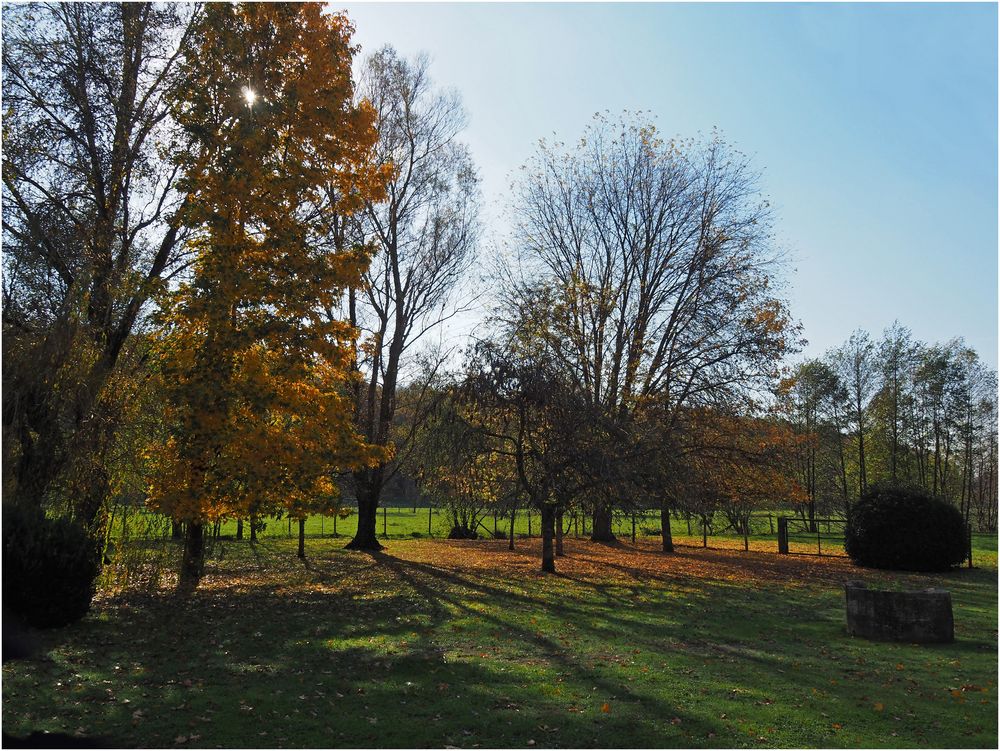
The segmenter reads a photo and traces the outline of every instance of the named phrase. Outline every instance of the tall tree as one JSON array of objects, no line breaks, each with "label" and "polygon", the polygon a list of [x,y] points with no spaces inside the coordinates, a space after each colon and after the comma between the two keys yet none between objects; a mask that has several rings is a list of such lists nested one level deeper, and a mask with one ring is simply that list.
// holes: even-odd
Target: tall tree
[{"label": "tall tree", "polygon": [[352,105],[350,26],[344,16],[324,14],[321,4],[248,4],[211,4],[197,26],[175,95],[175,117],[196,146],[179,159],[188,200],[183,220],[193,233],[189,244],[197,255],[193,280],[171,296],[164,319],[160,364],[168,378],[167,402],[174,435],[159,452],[149,502],[164,512],[187,522],[182,582],[197,583],[203,563],[203,523],[223,515],[246,516],[282,507],[301,517],[311,498],[334,495],[333,470],[358,469],[381,459],[381,451],[364,443],[353,429],[352,364],[356,333],[350,323],[322,316],[347,289],[358,284],[369,259],[363,246],[334,252],[326,244],[329,220],[361,209],[365,200],[377,200],[383,189],[383,170],[371,159],[376,136],[371,108]]},{"label": "tall tree", "polygon": [[842,382],[848,393],[849,411],[857,439],[859,496],[867,487],[867,464],[865,452],[865,439],[868,427],[868,409],[877,387],[877,378],[875,348],[867,332],[859,329],[852,333],[848,341],[830,355],[838,371]]},{"label": "tall tree", "polygon": [[[837,464],[835,474],[840,476],[842,495],[846,503],[847,495],[846,466],[843,443],[841,411],[848,396],[833,366],[815,358],[802,363],[795,368],[789,380],[783,383],[781,391],[785,396],[785,411],[791,418],[793,425],[803,439],[798,446],[800,477],[807,501],[805,506],[811,530],[815,528],[817,503],[827,494],[828,485],[823,479],[829,476],[830,453]],[[835,445],[831,453],[831,438]]]},{"label": "tall tree", "polygon": [[998,510],[997,484],[997,430],[998,426],[997,395],[997,375],[995,371],[988,371],[983,380],[978,410],[979,420],[979,429],[976,438],[977,459],[969,503],[975,514],[975,520],[979,529],[989,531],[996,531]]},{"label": "tall tree", "polygon": [[913,377],[919,406],[920,424],[917,449],[921,482],[935,494],[945,495],[951,446],[953,419],[952,407],[961,372],[958,359],[960,344],[956,339],[943,345],[937,344],[923,349]]},{"label": "tall tree", "polygon": [[[794,327],[782,302],[773,296],[776,261],[770,245],[770,211],[747,160],[716,137],[704,144],[662,141],[653,126],[629,115],[616,123],[599,115],[575,147],[543,144],[526,167],[516,193],[514,242],[521,279],[512,274],[509,297],[525,299],[512,309],[535,303],[529,297],[542,282],[552,291],[546,331],[554,363],[591,411],[617,435],[628,435],[637,411],[654,396],[667,415],[662,425],[674,430],[682,410],[691,406],[749,399],[755,389],[766,389],[776,375],[778,361],[794,344]],[[618,494],[612,482],[594,490],[593,540],[612,540],[611,507]]]},{"label": "tall tree", "polygon": [[[408,366],[415,364],[414,347],[429,332],[453,316],[462,305],[453,298],[456,287],[472,261],[477,236],[478,180],[468,149],[457,140],[466,120],[458,95],[436,91],[428,74],[428,59],[422,56],[410,61],[400,58],[392,47],[385,47],[366,59],[360,75],[359,94],[375,108],[379,132],[376,156],[377,164],[393,171],[383,200],[367,200],[363,215],[352,227],[374,250],[373,260],[360,285],[350,291],[347,308],[351,322],[362,330],[365,338],[356,350],[357,366],[365,380],[357,389],[357,424],[368,442],[380,446],[405,443],[412,430],[393,433],[398,391]],[[354,476],[358,507],[358,529],[347,548],[373,551],[382,548],[376,537],[376,514],[383,487],[398,466],[382,463],[357,471]],[[351,223],[344,223],[344,234],[350,234]],[[405,445],[395,445],[397,452],[405,452]],[[418,408],[411,413],[417,417],[425,412]]]},{"label": "tall tree", "polygon": [[4,8],[3,63],[4,132],[3,163],[3,385],[4,487],[23,503],[43,504],[54,487],[74,483],[75,514],[99,534],[109,483],[104,449],[111,444],[126,390],[105,388],[122,370],[122,358],[152,293],[183,266],[175,169],[161,159],[178,148],[166,96],[199,6],[134,3],[30,3]]},{"label": "tall tree", "polygon": [[884,331],[878,346],[878,357],[881,364],[881,387],[880,392],[887,411],[886,420],[889,449],[889,473],[891,481],[896,482],[899,474],[900,448],[902,425],[904,414],[904,404],[909,386],[909,379],[917,349],[909,330],[896,321]]},{"label": "tall tree", "polygon": [[959,490],[959,507],[967,523],[970,516],[975,468],[975,446],[980,427],[979,422],[983,413],[983,404],[989,404],[990,395],[985,391],[994,386],[976,351],[968,347],[960,346],[957,358],[957,376],[952,402],[953,420],[961,448],[961,486]]}]

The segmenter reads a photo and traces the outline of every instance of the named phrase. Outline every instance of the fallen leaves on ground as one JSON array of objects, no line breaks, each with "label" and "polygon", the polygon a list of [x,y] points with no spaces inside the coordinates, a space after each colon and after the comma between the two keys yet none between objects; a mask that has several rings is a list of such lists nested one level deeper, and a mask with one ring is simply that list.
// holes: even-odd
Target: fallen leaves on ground
[{"label": "fallen leaves on ground", "polygon": [[[677,546],[674,553],[664,554],[655,540],[640,540],[637,544],[625,543],[600,544],[569,538],[564,540],[565,554],[556,559],[557,576],[595,582],[659,579],[688,581],[695,579],[749,584],[775,582],[791,585],[822,582],[838,584],[858,574],[858,569],[847,558],[784,555],[769,551],[720,549]],[[475,541],[445,540],[393,543],[389,554],[409,562],[429,565],[459,574],[503,571],[511,577],[517,574],[544,576],[539,570],[541,540],[519,540],[516,551],[509,551],[505,541],[481,540]]]}]

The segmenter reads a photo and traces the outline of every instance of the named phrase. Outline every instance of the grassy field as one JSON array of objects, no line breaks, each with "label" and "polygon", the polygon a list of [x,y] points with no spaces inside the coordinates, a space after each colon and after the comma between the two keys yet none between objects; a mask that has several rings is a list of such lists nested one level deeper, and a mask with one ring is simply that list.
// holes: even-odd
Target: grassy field
[{"label": "grassy field", "polygon": [[[497,541],[398,540],[379,556],[343,551],[343,540],[310,539],[305,563],[295,558],[293,542],[271,537],[256,545],[224,541],[215,547],[206,578],[196,594],[184,599],[168,591],[105,593],[82,623],[45,634],[37,658],[3,665],[3,725],[8,734],[40,729],[101,736],[113,744],[159,747],[538,747],[997,747],[997,572],[995,566],[932,576],[879,573],[855,568],[843,559],[683,547],[670,557],[656,552],[653,541],[607,546],[569,539],[556,576],[538,574],[538,540],[520,541],[514,553]],[[957,641],[951,645],[878,644],[845,636],[842,582],[853,577],[893,587],[944,586],[953,593]]]},{"label": "grassy field", "polygon": [[[398,539],[443,538],[447,536],[450,524],[448,515],[439,509],[423,507],[388,507],[379,510],[377,530],[380,537],[390,540]],[[842,525],[821,525],[821,539],[804,531],[803,523],[790,524],[790,551],[805,554],[843,555]],[[357,529],[357,515],[353,513],[344,518],[312,516],[306,520],[306,537],[351,538]],[[776,517],[790,512],[773,511],[769,520],[766,511],[752,518],[753,533],[748,540],[751,550],[777,552]],[[166,520],[158,515],[132,512],[126,522],[130,536],[164,536],[170,532]],[[743,537],[725,529],[727,525],[720,513],[715,519],[707,538],[708,547],[726,549],[744,549]],[[973,555],[976,565],[997,567],[997,534],[973,533]],[[681,545],[703,545],[703,538],[698,518],[692,518],[690,524],[682,517],[673,519],[671,528],[674,540]],[[298,535],[297,522],[289,524],[287,519],[268,518],[261,539],[291,539]],[[660,525],[659,512],[636,515],[637,539],[658,540]],[[539,514],[521,511],[515,518],[515,535],[540,535]],[[625,543],[631,540],[632,516],[616,514],[613,521],[613,530]],[[589,535],[590,525],[580,517],[574,521],[568,515],[563,524],[569,537]],[[494,518],[487,515],[478,530],[481,535],[488,536],[494,531]],[[221,526],[220,534],[225,537],[236,537],[236,521],[229,521]],[[500,533],[506,535],[509,529],[509,518],[497,518],[495,528]],[[120,513],[113,521],[113,535],[120,538],[124,532]]]}]

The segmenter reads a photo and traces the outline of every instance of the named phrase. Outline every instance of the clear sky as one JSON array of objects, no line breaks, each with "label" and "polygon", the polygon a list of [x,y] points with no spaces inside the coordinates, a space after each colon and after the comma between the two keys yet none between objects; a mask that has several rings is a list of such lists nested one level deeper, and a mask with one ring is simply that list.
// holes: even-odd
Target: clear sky
[{"label": "clear sky", "polygon": [[998,218],[997,169],[997,7],[993,4],[380,4],[332,4],[353,18],[364,54],[389,42],[405,55],[428,51],[436,83],[459,90],[471,119],[465,138],[482,173],[487,242],[504,231],[502,213],[510,178],[542,137],[576,140],[595,111],[649,110],[664,136],[693,136],[716,127],[763,172],[762,187],[776,208],[776,239],[792,258],[787,296],[809,342],[805,355],[816,355],[843,342],[856,327],[876,335],[896,318],[926,342],[964,336],[990,366],[997,367]]}]

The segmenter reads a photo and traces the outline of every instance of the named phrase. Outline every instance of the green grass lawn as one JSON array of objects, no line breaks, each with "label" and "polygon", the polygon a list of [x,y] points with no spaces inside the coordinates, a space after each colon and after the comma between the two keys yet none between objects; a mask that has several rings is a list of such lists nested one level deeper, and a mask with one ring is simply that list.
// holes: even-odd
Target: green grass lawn
[{"label": "green grass lawn", "polygon": [[[880,573],[855,568],[842,559],[682,547],[672,557],[656,553],[653,541],[607,546],[569,539],[556,576],[538,574],[538,541],[520,541],[514,554],[496,541],[397,540],[377,556],[341,550],[344,540],[309,539],[305,564],[294,557],[294,542],[272,536],[255,545],[225,541],[215,546],[205,581],[194,595],[185,599],[166,591],[106,593],[80,624],[44,634],[37,658],[3,665],[4,732],[19,734],[38,729],[103,736],[116,744],[161,747],[473,747],[997,747],[997,572],[995,566],[931,576]],[[842,582],[853,577],[891,586],[949,588],[953,595],[957,641],[950,645],[879,644],[845,636]]]},{"label": "green grass lawn", "polygon": [[[447,536],[450,523],[448,514],[437,508],[417,507],[384,507],[378,511],[377,532],[383,539],[442,538]],[[720,513],[714,520],[714,528],[704,540],[697,517],[687,521],[683,516],[674,518],[671,527],[674,540],[680,545],[706,545],[716,548],[743,548],[743,537],[726,528],[727,524]],[[800,522],[790,526],[790,550],[802,554],[844,555],[841,525],[821,525],[819,542]],[[352,513],[343,518],[312,516],[306,522],[306,537],[351,538],[357,530],[357,514]],[[748,540],[751,549],[777,552],[776,517],[791,514],[787,511],[774,511],[755,514],[752,518],[753,533]],[[134,511],[128,516],[127,525],[130,536],[163,536],[169,534],[169,525],[163,517],[152,513]],[[973,557],[976,565],[997,568],[997,534],[973,533]],[[298,535],[297,522],[288,523],[288,519],[268,518],[260,539],[292,539]],[[636,514],[637,538],[651,540],[659,535],[660,523],[659,511]],[[540,535],[540,521],[537,513],[522,511],[515,518],[515,535]],[[509,518],[500,517],[496,520],[490,515],[483,518],[479,533],[486,537],[495,529],[506,536],[509,529]],[[612,527],[621,540],[630,541],[632,532],[631,515],[615,513]],[[589,521],[567,516],[563,523],[568,536],[588,536],[590,529]],[[223,537],[236,537],[236,521],[226,521],[219,532]],[[113,535],[120,538],[123,533],[120,514],[113,519]]]}]

